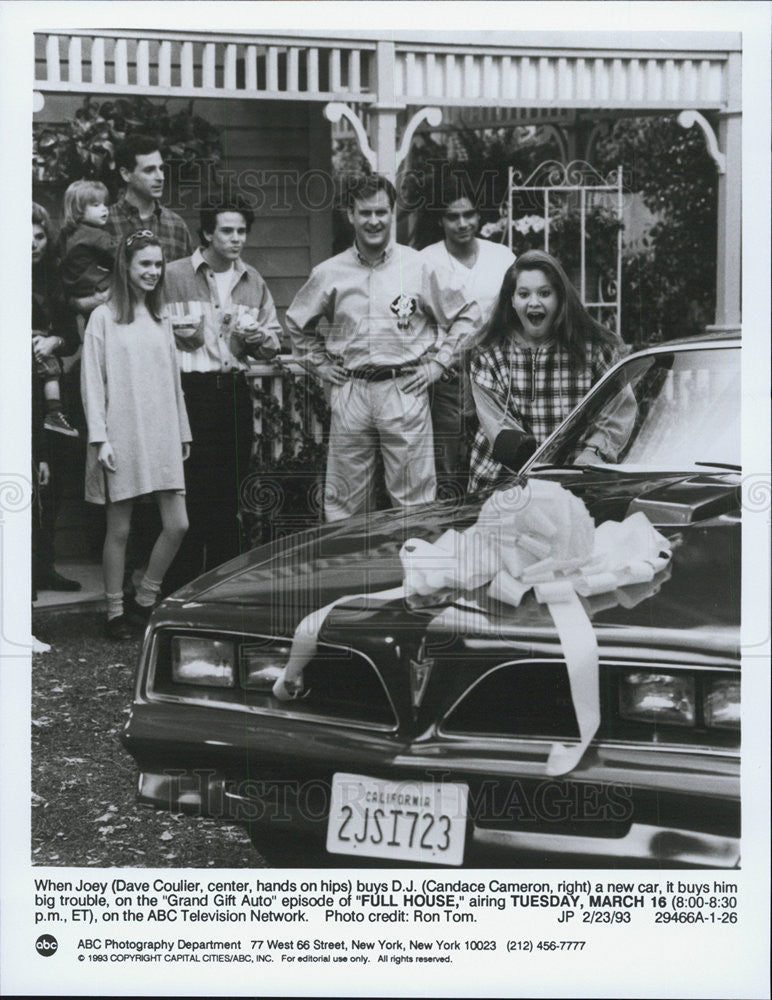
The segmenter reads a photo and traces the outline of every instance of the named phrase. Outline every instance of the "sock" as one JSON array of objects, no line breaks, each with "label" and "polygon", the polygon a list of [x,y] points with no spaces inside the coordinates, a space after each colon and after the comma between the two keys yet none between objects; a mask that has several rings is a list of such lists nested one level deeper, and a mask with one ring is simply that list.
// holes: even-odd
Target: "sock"
[{"label": "sock", "polygon": [[155,602],[160,590],[161,582],[150,579],[145,573],[136,590],[136,603],[143,607],[151,607]]},{"label": "sock", "polygon": [[107,615],[108,621],[120,616],[123,614],[123,593],[121,592],[114,594],[105,593],[107,605]]},{"label": "sock", "polygon": [[63,407],[60,399],[48,400],[47,398],[46,403],[46,410],[48,414],[56,412],[61,412],[63,409]]}]

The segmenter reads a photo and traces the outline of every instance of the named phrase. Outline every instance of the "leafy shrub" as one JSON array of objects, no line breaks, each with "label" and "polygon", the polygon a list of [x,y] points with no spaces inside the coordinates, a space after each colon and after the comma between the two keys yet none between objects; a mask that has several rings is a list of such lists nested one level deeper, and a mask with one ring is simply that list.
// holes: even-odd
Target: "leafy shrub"
[{"label": "leafy shrub", "polygon": [[123,183],[114,163],[116,146],[131,133],[144,133],[158,138],[161,151],[166,161],[178,168],[181,178],[188,171],[200,171],[202,167],[216,167],[221,162],[222,152],[219,128],[193,112],[193,100],[184,108],[171,114],[165,103],[158,104],[140,96],[103,101],[87,96],[73,118],[61,124],[33,123],[33,183],[37,186],[59,192],[75,180],[92,179],[103,181],[114,198]]}]

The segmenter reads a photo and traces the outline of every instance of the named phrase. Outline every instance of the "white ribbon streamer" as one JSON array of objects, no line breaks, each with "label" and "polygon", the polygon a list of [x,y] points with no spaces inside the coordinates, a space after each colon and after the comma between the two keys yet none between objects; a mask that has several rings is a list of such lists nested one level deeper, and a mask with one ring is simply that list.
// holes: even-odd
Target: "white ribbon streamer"
[{"label": "white ribbon streamer", "polygon": [[573,704],[579,729],[580,739],[578,744],[553,744],[546,765],[546,773],[551,776],[563,775],[573,770],[579,763],[600,724],[599,662],[597,638],[585,610],[572,588],[565,600],[546,602],[557,629],[565,659]]}]

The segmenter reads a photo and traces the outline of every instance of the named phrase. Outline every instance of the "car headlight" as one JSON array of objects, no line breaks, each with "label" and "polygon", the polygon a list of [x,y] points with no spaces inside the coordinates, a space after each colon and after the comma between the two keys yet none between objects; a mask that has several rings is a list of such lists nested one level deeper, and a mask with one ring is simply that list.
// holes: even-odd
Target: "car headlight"
[{"label": "car headlight", "polygon": [[704,714],[706,725],[715,728],[739,728],[740,722],[740,680],[733,678],[721,678],[710,681],[707,686],[704,697]]},{"label": "car headlight", "polygon": [[624,673],[620,687],[620,713],[622,718],[666,725],[695,726],[695,685],[693,677],[637,671]]},{"label": "car headlight", "polygon": [[236,680],[235,653],[233,642],[196,637],[177,636],[173,638],[171,643],[172,659],[172,677],[174,682],[219,687],[234,687]]},{"label": "car headlight", "polygon": [[267,693],[271,692],[274,684],[285,668],[290,654],[290,643],[267,647],[263,645],[243,645],[240,650],[240,661],[242,685],[245,689],[258,690]]}]

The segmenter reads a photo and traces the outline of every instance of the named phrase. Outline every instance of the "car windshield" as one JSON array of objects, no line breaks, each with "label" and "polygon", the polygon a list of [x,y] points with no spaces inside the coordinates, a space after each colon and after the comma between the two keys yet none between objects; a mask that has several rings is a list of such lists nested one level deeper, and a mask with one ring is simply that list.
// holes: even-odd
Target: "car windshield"
[{"label": "car windshield", "polygon": [[611,465],[627,471],[686,470],[709,467],[740,468],[740,352],[738,348],[701,348],[655,352],[626,361],[576,408],[563,426],[535,455],[531,468],[547,465]]}]

